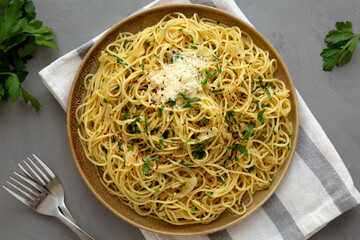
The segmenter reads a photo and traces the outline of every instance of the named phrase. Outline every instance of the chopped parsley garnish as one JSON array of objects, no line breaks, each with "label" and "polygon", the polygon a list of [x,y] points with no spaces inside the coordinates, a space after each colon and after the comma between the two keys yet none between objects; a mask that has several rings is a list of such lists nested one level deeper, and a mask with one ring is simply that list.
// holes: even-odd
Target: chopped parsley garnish
[{"label": "chopped parsley garnish", "polygon": [[131,114],[132,113],[128,112],[126,113],[122,116],[124,120],[130,119],[131,118]]},{"label": "chopped parsley garnish", "polygon": [[240,141],[250,140],[249,139],[249,138],[253,132],[253,128],[256,128],[256,126],[249,123],[245,126],[244,127],[245,131],[246,129],[246,134]]},{"label": "chopped parsley garnish", "polygon": [[261,88],[265,89],[266,92],[269,98],[272,99],[269,89],[264,85],[262,81],[263,79],[262,80],[261,76],[259,76],[259,80],[260,86]]},{"label": "chopped parsley garnish", "polygon": [[216,59],[216,61],[220,62],[218,61],[220,61],[218,57],[214,54],[211,55]]},{"label": "chopped parsley garnish", "polygon": [[265,112],[265,109],[264,109],[259,112],[257,117],[260,122],[263,123],[267,121],[269,121],[269,119],[263,117],[263,113]]},{"label": "chopped parsley garnish", "polygon": [[216,75],[217,71],[215,71],[212,73],[211,73],[207,70],[205,70],[206,76],[206,77],[201,83],[204,89],[204,85]]},{"label": "chopped parsley garnish", "polygon": [[272,177],[269,181],[270,184],[274,179],[274,177]]},{"label": "chopped parsley garnish", "polygon": [[[233,121],[234,125],[235,124],[237,123],[235,117],[235,113],[237,113],[233,110],[228,110],[230,111],[227,111],[224,118],[225,118],[225,121],[228,121],[231,125]],[[229,120],[227,118],[228,116]]]},{"label": "chopped parsley garnish", "polygon": [[140,117],[136,117],[135,120],[134,119],[131,123],[131,126],[130,133],[134,134],[135,133],[139,132],[138,127],[137,129],[137,124],[135,123],[140,122],[142,121]]},{"label": "chopped parsley garnish", "polygon": [[224,162],[223,166],[225,169],[228,161],[228,160],[227,158]]},{"label": "chopped parsley garnish", "polygon": [[158,117],[160,118],[162,116],[162,112],[165,106],[163,105],[159,108]]},{"label": "chopped parsley garnish", "polygon": [[107,101],[105,97],[103,100],[106,104]]},{"label": "chopped parsley garnish", "polygon": [[197,150],[192,152],[193,157],[196,159],[202,159],[206,154],[204,150],[203,151],[204,147],[202,147],[198,149]]},{"label": "chopped parsley garnish", "polygon": [[134,150],[134,145],[133,143],[127,151],[131,151]]},{"label": "chopped parsley garnish", "polygon": [[140,65],[142,70],[144,71],[145,67],[144,64],[142,64]]},{"label": "chopped parsley garnish", "polygon": [[147,116],[145,116],[145,120],[144,121],[145,125],[145,129],[144,132],[147,132],[148,130],[148,125]]},{"label": "chopped parsley garnish", "polygon": [[267,132],[266,131],[262,131],[262,133],[265,137],[267,134]]},{"label": "chopped parsley garnish", "polygon": [[164,137],[162,136],[160,136],[159,141],[160,146],[160,150],[164,149],[165,147],[163,143],[164,139]]},{"label": "chopped parsley garnish", "polygon": [[243,153],[246,157],[247,156],[249,155],[247,150],[246,147],[240,144],[236,144],[233,146],[229,146],[226,148],[231,149],[235,149],[239,151],[241,152],[239,153]]},{"label": "chopped parsley garnish", "polygon": [[149,163],[153,160],[160,161],[159,157],[150,157],[146,159],[144,164],[142,168],[142,171],[144,175],[148,173],[150,170]]},{"label": "chopped parsley garnish", "polygon": [[183,28],[179,28],[178,31],[183,31]]},{"label": "chopped parsley garnish", "polygon": [[216,90],[212,90],[211,93],[216,93],[214,94],[224,91],[224,88],[223,88]]},{"label": "chopped parsley garnish", "polygon": [[194,108],[193,104],[192,106],[189,102],[182,107],[184,108]]},{"label": "chopped parsley garnish", "polygon": [[122,65],[127,66],[128,64],[126,62],[125,63],[123,59],[115,55],[108,53],[107,52],[108,55],[116,58],[117,62],[117,63]]},{"label": "chopped parsley garnish", "polygon": [[150,45],[150,41],[149,40],[145,40],[144,45],[145,43],[148,47]]},{"label": "chopped parsley garnish", "polygon": [[182,57],[178,52],[177,54],[173,54],[172,57],[171,64],[172,64],[180,58],[180,59],[184,59],[183,55]]},{"label": "chopped parsley garnish", "polygon": [[121,87],[119,85],[117,86],[110,90],[110,91],[114,91],[119,89]]},{"label": "chopped parsley garnish", "polygon": [[254,166],[253,166],[249,168],[248,169],[249,174],[250,173],[254,170]]},{"label": "chopped parsley garnish", "polygon": [[207,192],[206,191],[206,195],[210,198],[214,197],[213,196],[213,193]]},{"label": "chopped parsley garnish", "polygon": [[176,105],[176,101],[171,100],[165,103],[169,104],[172,108],[173,107]]},{"label": "chopped parsley garnish", "polygon": [[120,152],[121,151],[123,151],[121,148],[122,144],[123,143],[119,141],[118,144]]},{"label": "chopped parsley garnish", "polygon": [[222,184],[224,184],[225,186],[226,182],[222,176],[220,176],[221,180],[222,180]]},{"label": "chopped parsley garnish", "polygon": [[198,98],[194,98],[196,99],[192,98],[191,98],[185,95],[184,93],[180,92],[176,95],[183,97],[182,98],[188,102],[197,102],[201,100]]},{"label": "chopped parsley garnish", "polygon": [[111,140],[112,143],[116,142],[116,140],[114,136],[113,136]]},{"label": "chopped parsley garnish", "polygon": [[220,74],[222,70],[221,71],[220,61],[218,57],[214,54],[211,55],[215,58],[215,59],[217,62],[216,66],[217,64],[217,69],[219,70],[217,70]]}]

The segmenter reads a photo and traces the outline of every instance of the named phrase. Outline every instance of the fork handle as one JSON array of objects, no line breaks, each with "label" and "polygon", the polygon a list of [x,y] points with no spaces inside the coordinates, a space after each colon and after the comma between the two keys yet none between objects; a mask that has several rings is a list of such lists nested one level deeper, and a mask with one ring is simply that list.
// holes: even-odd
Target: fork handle
[{"label": "fork handle", "polygon": [[56,215],[57,218],[73,231],[80,239],[81,240],[95,240],[94,238],[89,235],[78,226],[72,222],[63,215],[58,211]]}]

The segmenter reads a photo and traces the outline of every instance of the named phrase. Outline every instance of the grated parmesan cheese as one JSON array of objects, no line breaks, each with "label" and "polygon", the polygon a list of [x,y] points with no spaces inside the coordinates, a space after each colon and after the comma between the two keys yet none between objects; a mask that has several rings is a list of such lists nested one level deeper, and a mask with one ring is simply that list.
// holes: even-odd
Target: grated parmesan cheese
[{"label": "grated parmesan cheese", "polygon": [[153,72],[149,73],[150,82],[150,86],[151,90],[155,90],[156,94],[152,93],[152,100],[158,101],[164,103],[170,100],[176,100],[177,94],[181,92],[190,97],[195,97],[198,93],[203,91],[201,83],[202,78],[199,70],[205,68],[208,64],[204,57],[197,56],[195,52],[190,53],[183,53],[176,58],[174,60],[172,64],[165,64],[163,68]]}]

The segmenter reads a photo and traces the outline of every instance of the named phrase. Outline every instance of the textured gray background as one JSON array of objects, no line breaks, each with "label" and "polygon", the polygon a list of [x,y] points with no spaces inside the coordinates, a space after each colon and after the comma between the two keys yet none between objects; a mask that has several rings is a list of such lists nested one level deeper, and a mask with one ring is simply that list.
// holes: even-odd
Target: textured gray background
[{"label": "textured gray background", "polygon": [[[18,169],[17,163],[31,153],[37,153],[54,170],[64,184],[67,204],[74,217],[85,230],[98,239],[143,239],[139,230],[119,219],[102,206],[86,187],[74,165],[67,142],[65,113],[55,99],[45,87],[37,72],[59,57],[92,38],[117,22],[151,1],[147,0],[136,1],[132,0],[121,1],[117,0],[100,1],[92,0],[34,0],[37,11],[37,17],[55,30],[60,51],[40,47],[27,66],[30,73],[23,85],[26,89],[38,98],[42,105],[40,112],[36,113],[32,108],[21,101],[15,104],[8,102],[0,102],[0,183],[4,182],[13,170]],[[343,67],[334,69],[331,73],[322,71],[322,62],[319,54],[325,46],[323,40],[328,30],[332,29],[336,21],[353,21],[355,32],[360,32],[360,0],[334,0],[301,1],[291,0],[237,0],[238,5],[253,24],[272,43],[282,56],[287,65],[298,90],[338,151],[353,178],[356,187],[360,190],[360,128],[358,123],[360,116],[359,106],[360,100],[360,49],[356,49],[351,63]],[[0,239],[75,239],[75,235],[56,219],[39,215],[24,206],[4,191],[0,190]],[[360,239],[360,207],[356,207],[336,219],[310,239]]]}]

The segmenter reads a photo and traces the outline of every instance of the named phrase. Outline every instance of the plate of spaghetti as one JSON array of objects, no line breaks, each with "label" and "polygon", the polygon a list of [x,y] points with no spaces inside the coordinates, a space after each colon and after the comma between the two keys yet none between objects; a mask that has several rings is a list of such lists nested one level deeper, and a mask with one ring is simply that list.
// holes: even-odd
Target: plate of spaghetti
[{"label": "plate of spaghetti", "polygon": [[298,133],[298,110],[295,90],[291,78],[283,61],[272,45],[255,29],[233,16],[214,8],[196,5],[168,5],[144,11],[131,16],[115,25],[96,42],[84,59],[76,75],[70,95],[67,114],[67,126],[70,147],[77,167],[86,184],[97,198],[111,211],[124,220],[140,228],[168,235],[191,235],[211,233],[225,228],[248,216],[258,208],[270,197],[285,175],[294,154]]}]

